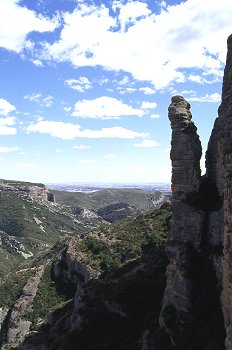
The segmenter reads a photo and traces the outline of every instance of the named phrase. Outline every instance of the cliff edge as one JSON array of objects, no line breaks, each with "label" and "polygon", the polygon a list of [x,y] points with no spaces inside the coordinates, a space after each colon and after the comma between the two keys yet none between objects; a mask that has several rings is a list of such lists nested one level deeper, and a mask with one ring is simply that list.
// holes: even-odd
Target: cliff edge
[{"label": "cliff edge", "polygon": [[231,292],[232,284],[231,272],[232,266],[232,219],[232,78],[232,35],[228,39],[228,50],[222,90],[222,101],[218,111],[219,115],[215,122],[209,142],[206,154],[206,174],[201,177],[199,163],[201,155],[201,147],[196,128],[191,119],[190,106],[182,96],[174,96],[168,111],[172,130],[171,154],[172,168],[172,191],[173,195],[172,206],[173,217],[171,227],[171,231],[166,250],[170,262],[167,268],[167,284],[164,295],[162,312],[160,318],[160,323],[170,335],[173,344],[179,349],[206,349],[207,343],[207,334],[211,332],[216,335],[211,337],[214,348],[221,348],[232,349],[232,296]]}]

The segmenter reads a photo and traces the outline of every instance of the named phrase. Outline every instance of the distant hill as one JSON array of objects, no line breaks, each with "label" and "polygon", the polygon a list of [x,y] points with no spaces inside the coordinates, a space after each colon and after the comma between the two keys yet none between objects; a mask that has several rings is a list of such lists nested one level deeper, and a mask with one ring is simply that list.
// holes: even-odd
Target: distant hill
[{"label": "distant hill", "polygon": [[57,202],[64,205],[75,206],[81,206],[86,208],[90,210],[97,211],[98,209],[103,208],[112,204],[121,203],[126,203],[133,206],[141,212],[143,212],[156,207],[163,202],[165,197],[162,192],[154,190],[146,190],[131,188],[107,188],[92,192],[76,192],[60,191],[52,190],[55,196]]},{"label": "distant hill", "polygon": [[69,208],[58,204],[54,202],[54,196],[48,190],[45,185],[18,181],[11,181],[0,179],[0,258],[1,262],[0,267],[0,276],[8,272],[17,266],[26,259],[54,244],[59,238],[65,235],[78,235],[100,225],[103,221],[97,214],[87,215],[76,214]]}]

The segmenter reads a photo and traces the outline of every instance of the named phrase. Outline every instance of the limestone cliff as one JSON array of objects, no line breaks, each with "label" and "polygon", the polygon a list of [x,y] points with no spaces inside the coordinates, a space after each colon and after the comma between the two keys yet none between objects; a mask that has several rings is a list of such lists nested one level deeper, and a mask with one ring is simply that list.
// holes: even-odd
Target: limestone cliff
[{"label": "limestone cliff", "polygon": [[[192,280],[189,271],[192,264],[192,250],[199,251],[201,243],[204,219],[204,213],[201,209],[197,209],[189,203],[189,196],[198,191],[201,177],[200,168],[200,160],[202,152],[199,138],[197,134],[197,129],[191,119],[190,105],[180,96],[173,96],[171,104],[169,108],[169,117],[172,129],[172,146],[171,150],[172,170],[172,210],[173,216],[170,235],[166,250],[170,263],[167,268],[167,284],[163,304],[163,316],[169,311],[167,310],[174,310],[176,319],[175,330],[181,325],[193,326],[193,321],[190,311],[192,307]],[[173,343],[176,343],[172,329],[166,321],[164,317],[161,317],[161,323],[171,335]]]},{"label": "limestone cliff", "polygon": [[[223,344],[225,337],[225,349],[232,350],[232,280],[231,276],[232,262],[232,219],[232,78],[232,35],[228,39],[228,53],[223,82],[222,101],[218,111],[219,115],[215,122],[206,153],[206,174],[200,178],[199,162],[200,158],[200,145],[196,130],[192,122],[188,103],[180,96],[173,97],[169,110],[169,117],[172,129],[172,146],[171,150],[172,170],[172,186],[173,196],[172,207],[173,215],[171,231],[167,246],[167,253],[170,263],[167,269],[167,285],[164,296],[160,323],[170,335],[173,343],[180,349],[205,349],[207,344],[205,328],[208,332],[207,324],[221,336],[215,338],[214,345]],[[214,309],[214,314],[210,310]]]},{"label": "limestone cliff", "polygon": [[0,192],[15,192],[19,196],[22,198],[33,201],[51,202],[55,202],[55,195],[52,193],[50,193],[46,186],[42,184],[30,183],[17,181],[0,179]]}]

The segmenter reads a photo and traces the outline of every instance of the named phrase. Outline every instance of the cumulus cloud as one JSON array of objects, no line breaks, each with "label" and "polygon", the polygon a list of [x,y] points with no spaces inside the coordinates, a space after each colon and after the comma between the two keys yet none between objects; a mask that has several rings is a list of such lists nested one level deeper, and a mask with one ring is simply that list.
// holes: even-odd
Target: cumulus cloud
[{"label": "cumulus cloud", "polygon": [[71,79],[65,80],[65,84],[69,86],[71,89],[76,90],[79,92],[84,92],[89,89],[92,88],[92,85],[88,78],[82,76],[78,79]]},{"label": "cumulus cloud", "polygon": [[0,30],[0,47],[17,52],[21,51],[25,48],[32,48],[32,43],[27,39],[27,35],[33,31],[40,32],[40,33],[47,32],[53,32],[58,25],[58,21],[56,18],[52,19],[52,20],[41,15],[37,15],[34,11],[30,10],[24,6],[20,6],[18,0],[0,0],[0,21],[1,25]]},{"label": "cumulus cloud", "polygon": [[121,26],[121,31],[123,31],[124,32],[127,26],[136,23],[136,20],[139,18],[148,16],[151,12],[148,8],[148,5],[142,2],[138,1],[132,1],[134,2],[129,2],[124,5],[122,4],[118,7],[120,7],[120,12],[118,18],[119,21]]},{"label": "cumulus cloud", "polygon": [[29,101],[38,103],[40,106],[51,107],[54,102],[54,98],[53,97],[49,95],[50,96],[43,97],[41,93],[35,93],[33,94],[24,96],[24,99],[29,100]]},{"label": "cumulus cloud", "polygon": [[6,116],[10,114],[11,112],[16,110],[15,106],[9,103],[7,100],[0,98],[0,115],[2,115]]},{"label": "cumulus cloud", "polygon": [[20,149],[16,146],[14,147],[0,146],[0,153],[4,153],[15,152],[19,150]]},{"label": "cumulus cloud", "polygon": [[77,138],[91,138],[95,139],[106,138],[132,139],[139,137],[144,138],[149,135],[146,133],[142,133],[128,129],[119,126],[115,126],[111,128],[103,128],[99,130],[81,129],[80,125],[76,124],[43,120],[36,123],[29,125],[26,129],[26,133],[37,133],[48,134],[54,137],[57,137],[62,139],[69,140]]},{"label": "cumulus cloud", "polygon": [[157,141],[148,139],[144,139],[141,143],[137,143],[133,145],[136,147],[145,148],[157,147],[159,145]]},{"label": "cumulus cloud", "polygon": [[199,97],[197,96],[188,97],[188,101],[204,102],[217,103],[221,101],[221,95],[218,93],[215,93],[211,94],[207,94],[204,96]]},{"label": "cumulus cloud", "polygon": [[75,105],[75,109],[72,115],[76,117],[88,118],[103,119],[107,119],[118,118],[121,116],[143,116],[144,112],[143,110],[133,108],[117,99],[112,97],[103,96],[92,100],[84,100],[78,101]]},{"label": "cumulus cloud", "polygon": [[7,117],[5,118],[0,118],[0,126],[6,125],[7,126],[11,126],[15,125],[16,121],[16,117]]},{"label": "cumulus cloud", "polygon": [[[197,68],[205,75],[211,74],[216,77],[221,76],[226,54],[226,46],[225,39],[231,32],[231,23],[232,11],[231,0],[204,0],[188,0],[176,5],[170,5],[163,8],[159,14],[151,13],[147,4],[141,1],[130,2],[126,4],[119,2],[115,5],[119,10],[113,15],[105,5],[98,6],[81,4],[71,13],[64,13],[63,18],[64,24],[57,42],[45,44],[42,56],[46,59],[52,59],[56,61],[70,61],[75,67],[88,66],[101,66],[107,70],[123,71],[131,74],[133,78],[142,81],[148,81],[157,89],[168,87],[173,82],[185,82],[189,75],[189,69]],[[182,18],[186,18],[183,24]]]}]

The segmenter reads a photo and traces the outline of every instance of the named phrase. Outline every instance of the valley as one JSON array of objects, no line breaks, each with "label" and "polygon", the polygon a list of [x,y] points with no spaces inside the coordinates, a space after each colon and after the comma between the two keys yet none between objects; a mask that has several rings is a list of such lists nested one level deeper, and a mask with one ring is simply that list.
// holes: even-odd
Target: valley
[{"label": "valley", "polygon": [[[42,335],[43,341],[47,338],[42,332],[49,328],[52,336],[63,313],[67,313],[67,322],[75,324],[80,322],[84,327],[83,331],[76,330],[66,338],[66,331],[60,331],[60,338],[53,342],[58,350],[57,341],[61,349],[74,347],[73,339],[77,337],[84,347],[96,342],[101,346],[101,342],[98,338],[103,331],[112,315],[115,329],[120,329],[121,317],[128,319],[124,326],[129,329],[134,310],[123,311],[128,304],[124,298],[133,300],[133,296],[128,295],[130,285],[140,289],[150,280],[150,275],[157,274],[157,292],[159,296],[155,302],[154,309],[158,316],[160,308],[160,300],[164,286],[164,271],[167,262],[164,253],[164,246],[170,219],[169,204],[164,204],[164,195],[158,191],[146,191],[139,189],[105,189],[90,193],[58,191],[52,192],[42,185],[1,180],[0,205],[0,232],[1,238],[0,255],[1,263],[0,298],[0,339],[3,349],[15,349],[21,347],[37,349],[33,339],[24,342],[25,335],[35,332]],[[98,317],[99,312],[103,312],[99,330],[88,345],[84,345],[87,340],[85,333],[91,331],[83,325],[88,319]],[[83,310],[84,320],[76,320],[71,310],[83,294],[88,295],[88,302],[84,299]],[[137,341],[143,336],[144,328],[138,313],[136,325],[140,329]],[[149,282],[144,295],[144,304],[153,287]],[[128,350],[134,344],[132,328],[128,343]],[[106,340],[113,349],[111,333]],[[100,302],[99,306],[92,310],[90,304]],[[167,337],[162,333],[162,342],[168,342]],[[138,275],[144,276],[137,286]],[[148,305],[144,315],[150,312]],[[36,344],[40,344],[40,340],[36,338]],[[163,209],[154,209],[163,205]],[[116,286],[121,279],[120,285]],[[104,300],[102,305],[100,300]]]}]

